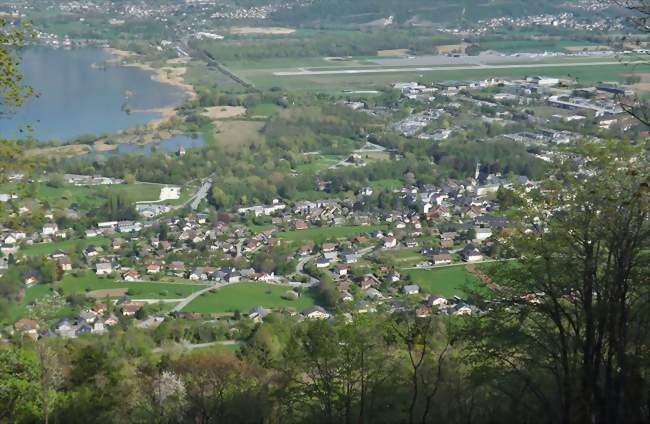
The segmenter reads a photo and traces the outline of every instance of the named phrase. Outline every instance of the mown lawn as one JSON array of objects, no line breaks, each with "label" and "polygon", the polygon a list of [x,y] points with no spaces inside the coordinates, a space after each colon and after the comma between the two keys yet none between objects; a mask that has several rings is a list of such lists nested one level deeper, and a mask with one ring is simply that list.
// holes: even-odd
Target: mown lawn
[{"label": "mown lawn", "polygon": [[419,269],[409,270],[406,272],[414,283],[420,286],[422,291],[428,293],[448,297],[457,296],[462,297],[466,297],[466,293],[464,289],[468,288],[474,290],[482,286],[479,280],[467,271],[464,264],[460,265],[429,269]]},{"label": "mown lawn", "polygon": [[115,281],[109,278],[101,278],[91,273],[86,273],[85,275],[77,277],[70,275],[64,277],[57,285],[62,288],[65,295],[73,293],[84,293],[89,291],[111,289],[126,288],[130,297],[137,299],[170,299],[183,298],[188,296],[192,293],[206,287],[203,285],[195,284],[151,282],[129,282]]},{"label": "mown lawn", "polygon": [[285,307],[289,307],[299,311],[315,304],[315,300],[311,293],[304,291],[299,299],[292,301],[283,299],[282,295],[290,289],[288,286],[283,286],[258,283],[241,283],[224,287],[215,292],[202,295],[184,308],[183,312],[214,313],[223,313],[234,312],[238,310],[243,313],[248,313],[249,310],[257,306],[274,309]]},{"label": "mown lawn", "polygon": [[296,166],[295,170],[299,173],[316,173],[324,170],[340,162],[345,156],[333,155],[320,155],[318,156],[312,157],[310,161],[304,163]]},{"label": "mown lawn", "polygon": [[106,186],[77,186],[65,184],[59,187],[53,187],[43,183],[32,183],[33,187],[28,188],[34,193],[29,193],[26,189],[26,184],[19,183],[17,184],[4,184],[0,189],[4,192],[17,192],[23,197],[27,197],[32,198],[62,207],[68,207],[72,205],[79,205],[83,208],[91,208],[100,206],[104,200],[104,196],[112,193],[124,195],[129,202],[158,200],[162,185],[158,184],[121,184]]},{"label": "mown lawn", "polygon": [[368,185],[375,190],[391,190],[400,188],[405,185],[399,180],[395,179],[383,179],[369,182]]},{"label": "mown lawn", "polygon": [[262,103],[255,106],[248,110],[248,115],[252,117],[263,116],[267,117],[273,115],[280,110],[280,106],[272,103]]},{"label": "mown lawn", "polygon": [[318,244],[331,239],[346,238],[353,237],[360,234],[369,233],[377,229],[384,230],[388,228],[386,225],[380,225],[378,226],[353,226],[317,227],[312,227],[305,230],[278,232],[277,235],[280,238],[299,243],[309,240],[313,241]]},{"label": "mown lawn", "polygon": [[93,238],[79,239],[74,239],[58,241],[47,243],[40,243],[25,247],[19,252],[28,256],[46,256],[58,250],[61,250],[65,252],[71,252],[79,245],[85,248],[90,245],[101,246],[107,246],[111,243],[111,239],[106,237],[91,237]]},{"label": "mown lawn", "polygon": [[465,79],[484,79],[493,77],[510,78],[520,78],[541,73],[546,76],[566,78],[569,74],[584,84],[591,84],[601,81],[623,81],[626,74],[630,74],[630,66],[614,62],[608,65],[596,65],[580,67],[573,67],[563,66],[558,59],[559,66],[539,68],[516,68],[490,69],[482,68],[457,70],[411,71],[388,73],[316,75],[284,76],[273,75],[273,70],[257,71],[246,76],[260,88],[269,88],[275,86],[289,88],[298,91],[318,91],[326,93],[339,93],[343,90],[358,90],[379,89],[399,81],[417,80],[427,84],[439,81]]}]

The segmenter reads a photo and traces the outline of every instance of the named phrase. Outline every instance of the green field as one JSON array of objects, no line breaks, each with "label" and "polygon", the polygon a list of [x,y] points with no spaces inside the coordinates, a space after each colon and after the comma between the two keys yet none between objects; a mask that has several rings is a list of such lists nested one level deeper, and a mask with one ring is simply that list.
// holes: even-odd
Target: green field
[{"label": "green field", "polygon": [[316,173],[324,170],[340,162],[345,157],[334,155],[320,155],[313,158],[308,162],[298,165],[295,168],[296,172],[301,173]]},{"label": "green field", "polygon": [[429,269],[416,269],[408,270],[407,273],[415,284],[419,285],[423,292],[448,297],[456,296],[465,297],[465,288],[474,289],[481,287],[479,280],[467,271],[463,263],[463,265],[445,267]]},{"label": "green field", "polygon": [[53,187],[43,183],[33,183],[29,189],[34,190],[33,194],[28,191],[26,185],[19,183],[17,184],[4,184],[0,186],[0,191],[5,192],[16,192],[23,197],[27,197],[51,204],[50,205],[62,208],[66,208],[76,204],[83,208],[94,208],[99,206],[105,201],[104,197],[113,193],[124,195],[129,202],[157,200],[159,198],[161,186],[160,184],[123,184],[107,186],[77,186],[65,184],[60,187]]},{"label": "green field", "polygon": [[486,40],[478,42],[481,48],[487,50],[495,50],[504,53],[512,53],[529,52],[531,53],[548,51],[559,52],[565,51],[566,47],[583,46],[594,46],[597,44],[589,41],[558,39],[539,40],[523,39],[509,39],[507,40]]},{"label": "green field", "polygon": [[243,313],[247,313],[252,308],[258,306],[262,306],[273,309],[289,307],[299,311],[310,306],[314,305],[315,301],[312,295],[304,291],[300,298],[294,301],[285,300],[281,296],[291,288],[284,286],[256,283],[242,283],[224,287],[215,292],[204,294],[189,304],[183,311],[188,312],[211,313],[226,313],[238,310]]},{"label": "green field", "polygon": [[58,250],[69,252],[74,251],[79,246],[86,247],[90,245],[101,246],[107,246],[111,244],[111,239],[106,237],[92,237],[94,238],[64,240],[48,243],[40,243],[25,247],[19,252],[28,256],[46,256]]},{"label": "green field", "polygon": [[309,240],[313,241],[318,244],[331,239],[346,238],[350,238],[360,234],[369,233],[375,230],[386,230],[388,227],[384,224],[379,226],[345,226],[327,227],[323,228],[319,227],[312,227],[305,230],[295,231],[288,231],[276,233],[277,237],[285,239],[293,242],[300,243]]},{"label": "green field", "polygon": [[86,275],[79,277],[69,275],[65,277],[59,282],[55,284],[63,289],[65,295],[73,293],[84,293],[88,291],[109,289],[126,288],[130,297],[144,299],[170,299],[183,298],[188,296],[194,292],[206,287],[203,285],[195,284],[152,282],[128,282],[116,281],[105,278],[101,278],[91,273],[87,273]]},{"label": "green field", "polygon": [[439,81],[465,79],[484,79],[492,77],[513,78],[523,78],[527,76],[540,74],[552,77],[570,77],[577,78],[580,83],[595,83],[601,81],[624,81],[625,75],[634,71],[633,67],[613,61],[612,64],[575,67],[564,66],[560,65],[551,67],[535,68],[473,69],[458,70],[410,71],[391,73],[352,74],[281,76],[272,75],[278,69],[254,70],[242,70],[240,74],[255,83],[257,87],[265,89],[273,87],[281,87],[307,91],[320,91],[330,93],[339,93],[345,90],[359,90],[380,89],[399,81],[419,81],[427,83]]},{"label": "green field", "polygon": [[281,108],[277,105],[272,103],[263,103],[256,105],[247,111],[249,116],[254,117],[262,116],[267,117],[273,115],[278,112]]},{"label": "green field", "polygon": [[367,184],[375,190],[391,190],[398,189],[404,186],[403,182],[399,180],[395,179],[383,179],[381,180],[371,181]]},{"label": "green field", "polygon": [[8,318],[10,322],[14,322],[24,317],[27,312],[27,307],[32,301],[46,296],[52,293],[52,285],[36,285],[29,288],[25,289],[25,294],[21,302],[12,304],[9,309]]}]

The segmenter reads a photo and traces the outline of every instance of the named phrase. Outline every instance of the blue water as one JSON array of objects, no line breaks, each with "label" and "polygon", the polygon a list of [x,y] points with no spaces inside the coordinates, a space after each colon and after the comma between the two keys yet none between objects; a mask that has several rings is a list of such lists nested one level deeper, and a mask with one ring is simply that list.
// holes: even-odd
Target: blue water
[{"label": "blue water", "polygon": [[[31,136],[38,140],[45,141],[53,140],[66,141],[84,134],[104,134],[118,131],[133,125],[144,124],[159,117],[158,113],[137,111],[177,105],[183,101],[186,95],[176,87],[152,81],[150,72],[136,68],[110,65],[104,69],[93,68],[93,64],[102,64],[111,56],[102,49],[88,48],[69,50],[31,47],[23,50],[21,69],[25,77],[25,82],[33,87],[40,95],[36,98],[32,98],[11,117],[0,120],[0,138],[21,137],[17,129],[26,125],[32,125]],[[129,92],[128,104],[132,112],[128,114],[121,109]]]}]

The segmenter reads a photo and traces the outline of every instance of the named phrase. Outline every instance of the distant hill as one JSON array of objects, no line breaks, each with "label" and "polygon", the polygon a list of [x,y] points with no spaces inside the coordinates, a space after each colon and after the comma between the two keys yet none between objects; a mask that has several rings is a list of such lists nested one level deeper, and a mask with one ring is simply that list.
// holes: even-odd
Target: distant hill
[{"label": "distant hill", "polygon": [[273,15],[273,20],[293,24],[301,24],[323,22],[345,24],[358,24],[369,23],[389,17],[394,15],[395,23],[402,24],[413,20],[426,21],[438,24],[467,22],[471,23],[481,20],[499,17],[516,17],[540,14],[552,14],[566,12],[573,12],[577,14],[588,13],[581,9],[575,9],[569,6],[571,0],[546,0],[542,1],[522,0],[314,0],[310,5],[302,7],[295,7],[289,10],[281,10]]}]

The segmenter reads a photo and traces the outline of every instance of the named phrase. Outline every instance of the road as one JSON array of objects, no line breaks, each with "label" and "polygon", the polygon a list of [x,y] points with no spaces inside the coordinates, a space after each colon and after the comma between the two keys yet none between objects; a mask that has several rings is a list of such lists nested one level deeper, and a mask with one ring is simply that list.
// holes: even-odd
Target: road
[{"label": "road", "polygon": [[310,281],[307,286],[311,287],[319,284],[319,280],[309,275],[304,272],[304,268],[307,263],[317,257],[317,255],[308,256],[301,258],[296,266],[296,273],[305,277]]},{"label": "road", "polygon": [[203,289],[193,293],[189,296],[184,299],[170,311],[170,315],[172,313],[179,312],[194,300],[203,294],[208,292],[212,290],[218,290],[222,287],[232,284],[233,283],[223,283],[218,285],[217,284],[211,285]]},{"label": "road", "polygon": [[236,257],[238,258],[242,256],[243,246],[245,239],[239,239],[237,244],[236,247]]},{"label": "road", "polygon": [[454,267],[461,266],[465,266],[469,264],[473,264],[478,265],[489,263],[509,261],[515,261],[520,259],[514,258],[509,259],[493,259],[474,262],[464,262],[451,264],[441,265],[435,265],[419,267],[416,266],[399,268],[405,270],[417,270],[419,269],[424,270],[428,270],[442,268]]},{"label": "road", "polygon": [[[351,75],[368,74],[391,73],[449,71],[477,70],[521,69],[535,69],[560,67],[564,68],[598,66],[604,66],[621,65],[621,62],[615,61],[600,61],[598,62],[575,62],[553,63],[518,64],[500,65],[443,66],[431,67],[410,67],[366,69],[346,69],[330,70],[310,71],[306,69],[295,71],[281,71],[273,72],[273,76],[307,76],[330,75]],[[624,62],[629,65],[646,63],[641,61]]]},{"label": "road", "polygon": [[[320,255],[311,255],[300,259],[296,267],[296,273],[305,277],[309,279],[309,283],[305,286],[310,287],[315,286],[319,284],[319,280],[305,273],[304,270],[305,265],[310,261],[318,257]],[[358,256],[362,257],[374,251],[376,248],[374,245],[369,247],[365,248],[358,251]]]},{"label": "road", "polygon": [[[206,343],[194,344],[184,341],[180,343],[173,345],[173,348],[180,346],[182,349],[190,351],[196,349],[205,348],[217,345],[229,346],[234,345],[238,345],[241,343],[235,340],[225,340],[223,341],[218,341]],[[152,353],[160,353],[170,349],[167,347],[163,348],[160,347],[152,349]]]},{"label": "road", "polygon": [[211,187],[213,182],[212,177],[208,177],[203,183],[199,189],[194,196],[187,200],[180,208],[183,208],[189,204],[192,210],[197,210],[200,203],[207,195]]}]

